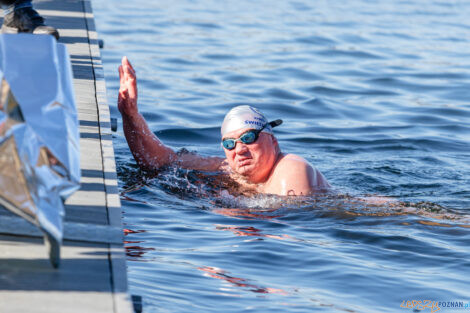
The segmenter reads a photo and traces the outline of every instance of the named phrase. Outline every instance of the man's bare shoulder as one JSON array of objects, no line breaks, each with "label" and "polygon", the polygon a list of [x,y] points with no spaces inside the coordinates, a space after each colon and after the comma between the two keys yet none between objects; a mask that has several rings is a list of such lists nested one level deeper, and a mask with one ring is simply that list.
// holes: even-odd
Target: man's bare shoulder
[{"label": "man's bare shoulder", "polygon": [[298,179],[299,176],[308,175],[314,171],[313,167],[302,157],[294,154],[286,154],[280,158],[275,167],[273,171],[273,178],[294,179]]},{"label": "man's bare shoulder", "polygon": [[310,164],[303,157],[293,154],[286,154],[281,157],[281,158],[278,163],[278,166],[304,166],[312,168]]},{"label": "man's bare shoulder", "polygon": [[264,187],[264,192],[266,193],[282,195],[304,195],[309,194],[311,189],[308,177],[310,176],[309,172],[313,170],[306,160],[299,156],[292,154],[287,154],[281,156],[277,162],[269,178]]},{"label": "man's bare shoulder", "polygon": [[265,187],[265,192],[283,195],[306,195],[318,189],[329,188],[330,186],[320,171],[310,165],[308,161],[298,155],[292,154],[283,155],[276,165],[270,178]]},{"label": "man's bare shoulder", "polygon": [[288,179],[293,178],[299,174],[303,173],[310,170],[311,168],[310,164],[303,158],[297,155],[293,154],[285,154],[280,157],[277,162],[274,166],[271,175],[269,179],[270,180]]}]

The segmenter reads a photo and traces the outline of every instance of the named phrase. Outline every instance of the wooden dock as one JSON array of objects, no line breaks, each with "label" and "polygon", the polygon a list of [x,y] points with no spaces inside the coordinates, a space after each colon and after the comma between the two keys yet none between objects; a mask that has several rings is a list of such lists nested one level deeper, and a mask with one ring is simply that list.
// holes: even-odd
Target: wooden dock
[{"label": "wooden dock", "polygon": [[82,177],[80,190],[67,200],[65,226],[60,268],[54,270],[49,263],[47,252],[39,233],[34,228],[5,209],[0,208],[0,313],[18,312],[25,313],[31,312],[60,313],[73,312],[105,312],[129,313],[133,311],[127,288],[127,278],[121,218],[121,213],[110,125],[110,115],[106,97],[105,83],[98,42],[90,0],[34,0],[34,6],[46,20],[47,24],[58,28],[61,37],[59,41],[67,45],[73,67],[74,83],[80,128],[81,161]]}]

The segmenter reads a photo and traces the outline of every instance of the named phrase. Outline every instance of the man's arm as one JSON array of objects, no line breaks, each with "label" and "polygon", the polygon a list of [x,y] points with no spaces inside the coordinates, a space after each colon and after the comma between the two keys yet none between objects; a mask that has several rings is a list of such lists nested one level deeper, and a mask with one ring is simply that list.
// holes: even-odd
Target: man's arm
[{"label": "man's arm", "polygon": [[121,66],[119,66],[120,84],[118,99],[118,108],[122,116],[124,133],[130,149],[135,159],[141,168],[148,170],[153,170],[177,161],[179,166],[187,168],[210,171],[219,169],[223,159],[221,158],[202,157],[196,154],[183,154],[179,156],[170,148],[164,145],[153,132],[149,129],[148,125],[142,115],[138,112],[137,99],[137,81],[135,71],[126,57],[123,57]]},{"label": "man's arm", "polygon": [[149,128],[143,116],[138,112],[137,101],[137,81],[135,72],[127,57],[123,57],[121,66],[119,66],[120,86],[118,98],[118,108],[122,116],[124,133],[130,149],[135,159],[141,168],[149,170],[158,168],[168,164],[176,160],[176,153],[170,148],[165,146]]}]

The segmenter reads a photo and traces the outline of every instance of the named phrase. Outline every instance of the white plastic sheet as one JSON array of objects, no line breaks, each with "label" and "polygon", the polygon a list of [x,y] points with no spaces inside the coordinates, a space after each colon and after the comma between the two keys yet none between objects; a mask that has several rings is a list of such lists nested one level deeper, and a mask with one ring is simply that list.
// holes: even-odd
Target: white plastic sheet
[{"label": "white plastic sheet", "polygon": [[64,200],[79,188],[80,174],[79,132],[70,61],[65,46],[56,42],[52,36],[23,34],[13,35],[0,35],[0,204],[38,226],[45,233],[45,240],[50,246],[50,255],[53,266],[58,266],[60,258],[60,246],[63,234]]}]

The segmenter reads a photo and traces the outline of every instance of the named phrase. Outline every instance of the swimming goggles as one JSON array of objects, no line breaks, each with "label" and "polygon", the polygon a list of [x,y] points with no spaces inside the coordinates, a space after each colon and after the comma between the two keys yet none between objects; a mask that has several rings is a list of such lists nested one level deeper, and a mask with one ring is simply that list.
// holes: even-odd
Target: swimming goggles
[{"label": "swimming goggles", "polygon": [[229,150],[233,150],[236,146],[236,142],[239,141],[245,144],[250,144],[255,142],[258,138],[261,131],[269,125],[272,127],[275,127],[281,125],[283,121],[280,119],[264,124],[262,128],[260,129],[255,129],[249,130],[241,135],[238,139],[231,138],[227,138],[222,141],[222,144],[225,149]]}]

